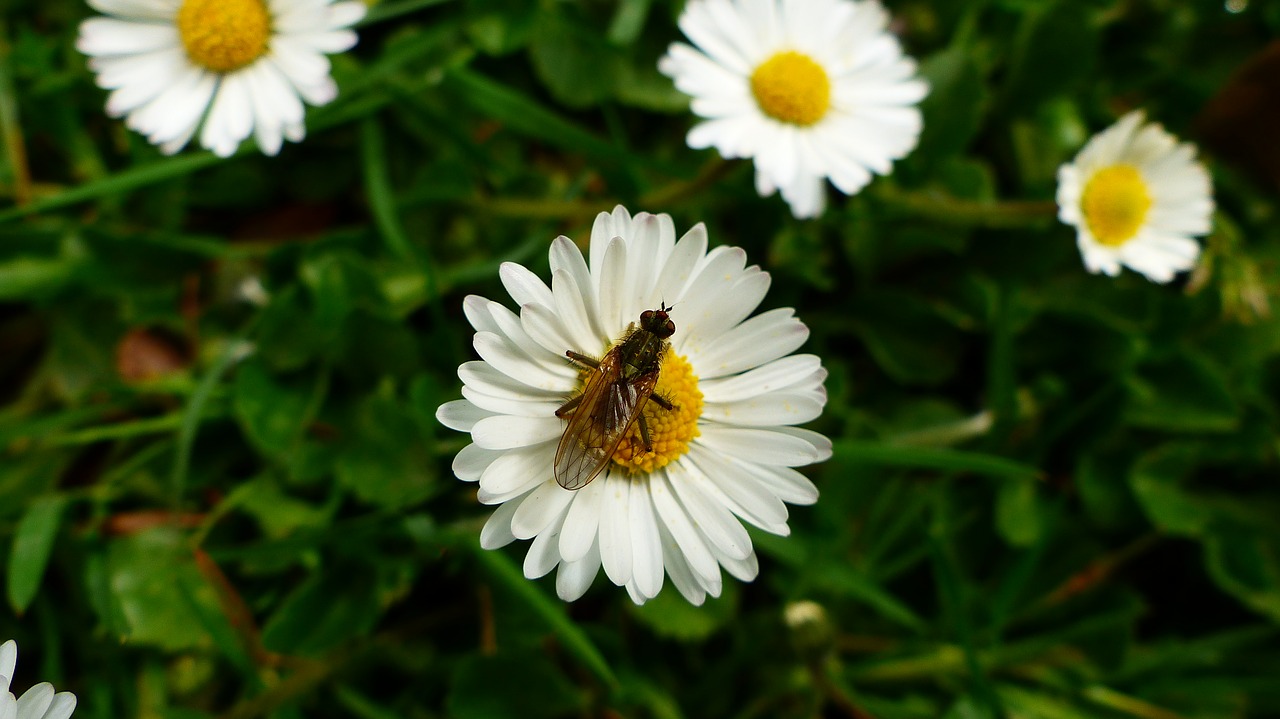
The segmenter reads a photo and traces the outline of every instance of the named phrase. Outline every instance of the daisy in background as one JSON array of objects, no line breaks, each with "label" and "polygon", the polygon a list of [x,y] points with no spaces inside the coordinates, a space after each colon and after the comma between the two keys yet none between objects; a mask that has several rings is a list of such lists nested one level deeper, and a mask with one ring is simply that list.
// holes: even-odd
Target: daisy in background
[{"label": "daisy in background", "polygon": [[[523,565],[526,577],[538,578],[557,568],[556,591],[567,602],[582,596],[600,569],[639,604],[658,595],[666,577],[694,605],[722,592],[722,569],[743,582],[755,578],[759,566],[743,521],[780,536],[789,533],[787,504],[812,504],[819,496],[813,484],[795,469],[830,457],[831,441],[819,434],[793,426],[818,418],[826,402],[825,371],[816,355],[792,355],[809,333],[788,307],[750,317],[769,287],[769,275],[747,261],[742,248],[720,246],[708,251],[705,226],[698,224],[678,240],[669,215],[631,214],[620,207],[598,216],[591,232],[588,260],[566,236],[557,238],[550,248],[551,286],[517,263],[504,263],[499,276],[520,310],[475,295],[465,299],[464,310],[476,333],[473,344],[482,359],[459,367],[464,399],[441,405],[436,416],[445,426],[471,434],[472,441],[455,458],[453,469],[461,480],[477,482],[480,502],[498,506],[481,533],[481,545],[492,550],[518,539],[532,540]],[[666,304],[675,327],[653,392],[667,407],[651,400],[643,410],[652,450],[646,452],[636,424],[596,478],[574,492],[561,487],[554,475],[557,446],[569,423],[555,412],[580,392],[589,373],[567,360],[566,350],[601,358],[644,312]]]},{"label": "daisy in background", "polygon": [[825,178],[847,195],[857,194],[876,174],[889,175],[893,161],[905,157],[916,145],[923,121],[916,105],[927,93],[927,84],[916,77],[916,63],[904,54],[896,37],[885,30],[890,17],[877,0],[690,0],[679,20],[680,28],[696,47],[674,43],[659,63],[659,70],[673,79],[677,88],[692,97],[692,112],[707,120],[692,128],[686,141],[694,149],[714,147],[726,158],[754,158],[757,191],[765,197],[779,190],[797,218],[817,217],[825,207]]},{"label": "daisy in background", "polygon": [[38,684],[28,689],[19,699],[9,689],[16,668],[17,656],[17,645],[13,640],[9,640],[0,645],[0,717],[7,719],[67,719],[72,716],[77,703],[75,695],[69,692],[55,692],[53,686],[47,682]]},{"label": "daisy in background", "polygon": [[1179,272],[1191,269],[1199,258],[1200,246],[1194,237],[1210,233],[1214,207],[1210,178],[1203,165],[1195,159],[1196,149],[1191,143],[1180,143],[1157,123],[1145,123],[1141,110],[1129,113],[1111,127],[1090,139],[1072,162],[1059,168],[1057,198],[1060,221],[1076,228],[1078,245],[1088,271],[1116,276],[1123,264],[1155,282],[1168,283]]},{"label": "daisy in background", "polygon": [[356,44],[356,34],[348,28],[364,16],[366,7],[361,1],[305,0],[87,0],[92,7],[108,16],[88,19],[81,26],[76,48],[87,55],[99,86],[111,91],[105,108],[111,117],[127,116],[126,124],[170,155],[181,150],[199,130],[199,144],[223,157],[232,155],[251,133],[263,153],[277,155],[285,138],[296,143],[305,137],[304,102],[318,107],[332,101],[338,94],[326,55],[345,51]]}]

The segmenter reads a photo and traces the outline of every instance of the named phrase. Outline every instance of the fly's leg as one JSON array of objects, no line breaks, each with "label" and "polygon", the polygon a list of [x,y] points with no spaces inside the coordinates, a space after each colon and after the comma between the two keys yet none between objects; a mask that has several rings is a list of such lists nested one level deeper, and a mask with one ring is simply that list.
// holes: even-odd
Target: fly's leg
[{"label": "fly's leg", "polygon": [[653,451],[648,426],[642,411],[637,417],[641,439],[646,453],[650,453]]},{"label": "fly's leg", "polygon": [[565,354],[571,361],[575,363],[591,369],[598,369],[600,364],[598,360],[572,350],[568,350]]},{"label": "fly's leg", "polygon": [[[599,369],[599,361],[586,355],[570,350],[569,350],[564,354],[574,363],[590,369]],[[559,418],[564,418],[574,410],[581,402],[582,396],[578,395],[565,403],[555,411],[555,415]]]},{"label": "fly's leg", "polygon": [[555,416],[563,419],[577,407],[581,403],[582,395],[578,395],[564,403],[564,404],[555,411]]},{"label": "fly's leg", "polygon": [[670,410],[674,409],[674,405],[664,398],[656,394],[650,394],[649,400],[654,402],[659,405],[662,409],[670,411]]}]

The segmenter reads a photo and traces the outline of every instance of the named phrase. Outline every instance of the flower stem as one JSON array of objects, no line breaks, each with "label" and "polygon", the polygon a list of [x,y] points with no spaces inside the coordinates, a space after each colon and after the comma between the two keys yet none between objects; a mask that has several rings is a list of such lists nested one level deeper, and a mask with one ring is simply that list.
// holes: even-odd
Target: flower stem
[{"label": "flower stem", "polygon": [[999,201],[978,201],[961,199],[935,191],[907,191],[883,182],[872,194],[872,198],[891,210],[947,224],[971,227],[1005,229],[1042,226],[1056,217],[1057,207],[1056,202],[1041,200]]}]

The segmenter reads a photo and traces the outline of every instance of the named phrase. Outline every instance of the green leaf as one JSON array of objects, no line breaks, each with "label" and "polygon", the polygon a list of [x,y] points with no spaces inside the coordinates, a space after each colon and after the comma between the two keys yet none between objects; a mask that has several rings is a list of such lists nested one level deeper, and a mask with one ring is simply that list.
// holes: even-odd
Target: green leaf
[{"label": "green leaf", "polygon": [[1212,506],[1186,491],[1181,485],[1182,479],[1197,462],[1193,447],[1172,445],[1161,448],[1146,455],[1135,465],[1130,478],[1131,485],[1143,509],[1153,524],[1166,531],[1193,537],[1201,537],[1214,519]]},{"label": "green leaf", "polygon": [[1114,530],[1123,527],[1137,516],[1139,511],[1135,502],[1127,481],[1129,469],[1128,463],[1121,458],[1093,451],[1080,457],[1074,474],[1076,487],[1086,513],[1095,522],[1103,528]]},{"label": "green leaf", "polygon": [[47,295],[64,287],[73,277],[77,268],[77,262],[64,258],[18,257],[0,263],[0,300],[7,301],[19,300]]},{"label": "green leaf", "polygon": [[461,534],[454,539],[468,550],[490,577],[522,601],[550,627],[564,644],[567,651],[573,654],[612,691],[619,687],[618,679],[608,663],[582,627],[571,620],[565,612],[564,605],[547,597],[536,584],[526,579],[512,561],[500,552],[485,550],[480,547],[476,537],[469,534]]},{"label": "green leaf", "polygon": [[1252,609],[1280,623],[1280,544],[1274,536],[1269,539],[1242,528],[1219,531],[1207,538],[1205,544],[1205,560],[1207,568],[1214,581]]},{"label": "green leaf", "polygon": [[26,611],[37,592],[48,562],[67,499],[65,495],[56,494],[39,497],[29,503],[16,528],[7,571],[7,590],[10,605],[19,616]]},{"label": "green leaf", "polygon": [[535,22],[538,17],[538,4],[522,0],[468,0],[465,5],[465,30],[468,37],[480,50],[491,55],[504,55],[515,51],[525,46],[533,35]]},{"label": "green leaf", "polygon": [[695,642],[704,640],[731,622],[737,614],[738,596],[736,584],[726,583],[721,598],[708,597],[702,606],[691,605],[674,587],[668,586],[654,598],[639,606],[629,605],[631,612],[639,621],[647,626],[657,635],[681,641]]},{"label": "green leaf", "polygon": [[866,294],[859,303],[855,330],[877,363],[889,375],[902,383],[931,385],[943,382],[955,372],[959,337],[954,327],[940,317],[929,304],[918,296],[899,291],[884,290]]},{"label": "green leaf", "polygon": [[1134,425],[1146,428],[1182,432],[1231,432],[1239,428],[1240,409],[1229,388],[1224,373],[1206,357],[1189,351],[1183,351],[1161,361],[1145,364],[1129,383],[1132,399],[1124,418]]},{"label": "green leaf", "polygon": [[1096,50],[1098,35],[1089,17],[1089,5],[1075,0],[1057,0],[1052,2],[1034,4],[1024,16],[1007,63],[1008,74],[1000,96],[1002,106],[1014,112],[1030,110],[1048,98],[1065,93],[1094,75],[1093,64],[1097,54]]},{"label": "green leaf", "polygon": [[350,435],[339,449],[335,470],[339,482],[365,501],[392,509],[403,508],[425,499],[438,489],[430,456],[425,453],[423,446],[428,437],[417,424],[411,411],[404,403],[389,397],[374,396],[367,399],[349,419]]},{"label": "green leaf", "polygon": [[365,634],[376,624],[381,614],[376,581],[366,566],[349,563],[328,567],[314,574],[291,594],[270,617],[263,629],[262,638],[264,645],[273,651],[291,654],[319,654],[349,639]]},{"label": "green leaf", "polygon": [[233,502],[257,520],[265,535],[272,538],[283,538],[302,528],[322,528],[327,526],[334,512],[329,508],[315,507],[284,492],[276,482],[265,476],[240,485],[225,501]]},{"label": "green leaf", "polygon": [[447,715],[459,719],[504,719],[508,717],[526,717],[533,719],[577,715],[583,711],[585,696],[540,654],[503,653],[495,656],[476,656],[465,659],[457,667],[452,690],[446,702]]},{"label": "green leaf", "polygon": [[943,448],[895,446],[882,443],[850,440],[837,440],[834,444],[834,455],[845,462],[934,470],[961,473],[975,473],[1004,479],[1023,480],[1034,480],[1041,477],[1041,471],[1035,467],[995,455]]},{"label": "green leaf", "polygon": [[631,167],[642,163],[612,143],[572,122],[529,97],[501,83],[467,70],[455,69],[447,75],[446,86],[456,90],[458,98],[486,117],[500,121],[515,132],[554,144],[564,150],[582,154],[593,161],[610,182],[615,193],[626,196],[634,191],[637,182],[631,177]]},{"label": "green leaf", "polygon": [[998,490],[996,506],[996,525],[1002,537],[1014,547],[1031,547],[1039,542],[1044,531],[1043,520],[1038,501],[1036,485],[1028,482],[1012,482],[1002,484]]},{"label": "green leaf", "polygon": [[844,564],[832,564],[824,563],[824,567],[814,572],[817,576],[816,585],[845,596],[854,598],[865,604],[882,616],[910,629],[921,632],[926,629],[928,623],[881,585],[863,574]]},{"label": "green leaf", "polygon": [[[212,647],[212,639],[201,619],[201,615],[221,613],[217,596],[200,573],[179,532],[169,527],[159,527],[115,540],[109,545],[106,569],[112,607],[104,610],[118,617],[121,640],[171,651]],[[194,611],[193,603],[201,605],[201,612]]]},{"label": "green leaf", "polygon": [[574,5],[561,5],[558,12],[544,12],[539,16],[530,46],[530,53],[535,71],[557,100],[569,107],[580,108],[598,104],[610,96],[616,84],[619,67],[617,50],[606,43],[599,31],[568,15]]},{"label": "green leaf", "polygon": [[302,379],[283,379],[270,373],[262,361],[254,358],[242,364],[237,370],[232,390],[234,413],[247,438],[264,456],[285,458],[293,452],[305,428],[314,417],[317,394],[323,390],[323,381],[312,380],[310,388]]},{"label": "green leaf", "polygon": [[979,129],[984,118],[989,98],[986,84],[976,63],[974,53],[968,48],[952,47],[926,58],[920,65],[920,75],[929,83],[929,93],[919,106],[925,120],[919,143],[913,154],[930,161],[937,161],[963,152]]}]

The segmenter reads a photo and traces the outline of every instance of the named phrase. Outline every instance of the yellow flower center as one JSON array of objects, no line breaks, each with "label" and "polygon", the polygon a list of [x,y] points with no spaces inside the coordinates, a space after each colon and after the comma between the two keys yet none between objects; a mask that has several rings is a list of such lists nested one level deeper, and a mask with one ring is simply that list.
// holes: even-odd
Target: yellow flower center
[{"label": "yellow flower center", "polygon": [[824,117],[830,106],[830,80],[824,68],[807,55],[792,51],[784,51],[774,55],[757,67],[751,77],[751,89],[762,112],[780,121],[802,126],[814,125]]},{"label": "yellow flower center", "polygon": [[632,473],[649,473],[670,463],[687,452],[689,443],[700,434],[697,423],[702,411],[703,396],[698,387],[698,381],[686,359],[669,351],[664,356],[654,393],[671,404],[672,409],[666,409],[653,400],[648,401],[642,411],[649,433],[652,451],[645,451],[638,421],[632,425],[629,435],[623,438],[613,456],[614,462]]},{"label": "yellow flower center", "polygon": [[1152,204],[1146,184],[1136,167],[1126,164],[1117,164],[1098,171],[1087,182],[1082,193],[1081,204],[1083,215],[1091,233],[1099,243],[1111,247],[1119,247],[1134,237],[1141,227]]},{"label": "yellow flower center", "polygon": [[234,71],[255,61],[266,52],[271,33],[271,19],[264,0],[184,0],[177,16],[177,25],[182,42],[192,62],[211,71],[223,73]]}]

